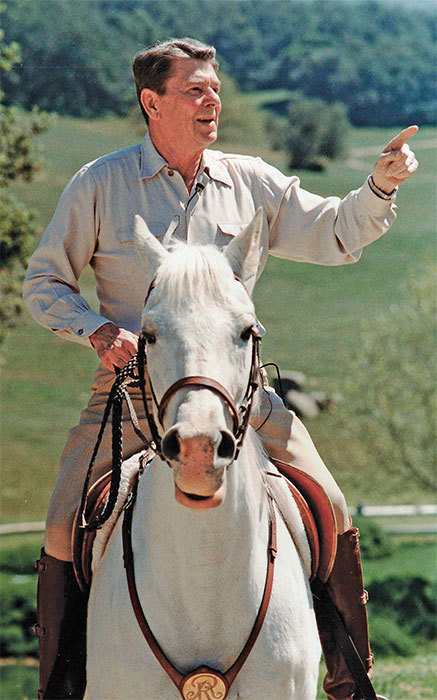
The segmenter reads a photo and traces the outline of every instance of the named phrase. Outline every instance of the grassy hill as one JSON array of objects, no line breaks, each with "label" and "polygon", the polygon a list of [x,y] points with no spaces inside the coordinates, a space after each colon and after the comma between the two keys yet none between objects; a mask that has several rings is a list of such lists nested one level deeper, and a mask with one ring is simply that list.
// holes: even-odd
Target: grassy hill
[{"label": "grassy hill", "polygon": [[[413,180],[404,185],[398,197],[398,220],[390,233],[367,249],[358,265],[330,268],[270,259],[255,295],[258,314],[268,331],[263,346],[264,361],[276,360],[281,367],[303,370],[319,388],[341,392],[344,377],[355,370],[350,355],[359,340],[361,320],[375,318],[405,294],[404,285],[408,277],[422,275],[426,259],[434,255],[435,222],[431,215],[434,194],[435,151],[430,145],[432,129],[423,129],[412,143],[421,162],[421,167]],[[67,429],[77,422],[80,410],[87,401],[90,381],[98,360],[92,351],[54,337],[24,315],[6,341],[3,352],[2,442],[3,446],[2,521],[39,520],[45,515]],[[86,121],[60,117],[53,128],[39,139],[44,165],[35,182],[14,187],[21,198],[37,210],[37,224],[42,228],[46,225],[69,178],[84,162],[139,140],[131,121],[112,118]],[[366,477],[361,480],[349,479],[346,460],[342,459],[341,444],[345,437],[331,432],[330,416],[322,415],[308,426],[319,448],[345,492],[350,503],[388,500],[405,501],[429,499],[428,495],[410,488],[409,484],[393,495],[388,480],[381,474],[376,479],[378,464],[364,465]],[[334,163],[323,173],[300,173],[304,188],[323,195],[334,194],[342,196],[363,182],[381,148],[394,133],[391,129],[351,131],[349,148],[356,149],[353,164]],[[220,149],[260,155],[283,170],[287,168],[285,154],[271,151],[257,128],[254,144],[220,143]],[[92,277],[88,271],[81,280],[84,296],[94,300]]]}]

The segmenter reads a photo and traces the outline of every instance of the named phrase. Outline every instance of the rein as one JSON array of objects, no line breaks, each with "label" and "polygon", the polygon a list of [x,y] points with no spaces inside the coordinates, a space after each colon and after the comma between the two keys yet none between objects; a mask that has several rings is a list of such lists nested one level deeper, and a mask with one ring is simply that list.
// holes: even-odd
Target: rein
[{"label": "rein", "polygon": [[269,534],[267,550],[267,566],[266,577],[263,595],[256,619],[246,644],[236,660],[228,670],[223,673],[206,666],[199,667],[185,674],[181,673],[169,660],[163,651],[150,628],[140,602],[136,585],[134,566],[134,558],[131,535],[132,531],[132,518],[136,497],[138,481],[138,477],[132,491],[132,495],[125,508],[122,533],[123,545],[123,555],[130,598],[133,610],[139,626],[151,650],[162,667],[169,676],[185,700],[204,696],[213,697],[217,700],[224,700],[228,694],[230,688],[249,655],[257,639],[265,618],[269,604],[272,590],[274,575],[274,566],[277,553],[277,532],[276,519],[272,497],[267,492],[267,498],[269,506]]}]

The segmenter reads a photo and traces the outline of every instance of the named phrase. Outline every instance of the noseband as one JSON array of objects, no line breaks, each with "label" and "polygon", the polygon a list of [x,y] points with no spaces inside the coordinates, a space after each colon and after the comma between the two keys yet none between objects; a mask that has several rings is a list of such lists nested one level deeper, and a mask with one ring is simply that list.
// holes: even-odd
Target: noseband
[{"label": "noseband", "polygon": [[[232,421],[232,431],[237,443],[234,461],[238,457],[248,426],[255,393],[258,386],[257,376],[259,372],[260,362],[260,355],[261,335],[253,328],[251,332],[252,344],[252,356],[247,387],[242,401],[238,409],[233,398],[226,388],[213,378],[197,375],[183,377],[172,384],[165,392],[159,402],[157,399],[149,376],[149,384],[153,402],[155,406],[159,423],[163,428],[163,422],[168,405],[173,396],[182,389],[195,387],[208,389],[220,396],[229,411]],[[161,438],[154,417],[149,410],[145,390],[145,368],[147,361],[145,346],[145,338],[141,334],[138,346],[138,368],[142,389],[142,393],[146,416],[154,443],[154,449],[161,458],[165,460],[161,447]],[[146,295],[144,306],[146,306],[151,292],[155,285],[155,280],[153,280]],[[234,275],[235,279],[245,287],[241,279]]]}]

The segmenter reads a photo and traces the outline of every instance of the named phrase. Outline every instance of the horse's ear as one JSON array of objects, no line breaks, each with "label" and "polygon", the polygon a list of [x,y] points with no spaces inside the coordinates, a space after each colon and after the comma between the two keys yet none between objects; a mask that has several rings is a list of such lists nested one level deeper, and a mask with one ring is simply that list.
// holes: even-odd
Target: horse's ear
[{"label": "horse's ear", "polygon": [[135,215],[134,241],[136,249],[139,254],[142,258],[146,265],[149,273],[153,279],[159,267],[163,261],[169,254],[167,250],[163,246],[148,229],[147,225],[141,216]]},{"label": "horse's ear", "polygon": [[259,269],[262,262],[265,262],[265,257],[262,252],[261,243],[261,236],[263,224],[263,208],[259,207],[251,223],[242,231],[236,235],[233,239],[226,247],[223,252],[229,263],[233,271],[244,283],[249,292],[252,293],[257,278],[263,269]]}]

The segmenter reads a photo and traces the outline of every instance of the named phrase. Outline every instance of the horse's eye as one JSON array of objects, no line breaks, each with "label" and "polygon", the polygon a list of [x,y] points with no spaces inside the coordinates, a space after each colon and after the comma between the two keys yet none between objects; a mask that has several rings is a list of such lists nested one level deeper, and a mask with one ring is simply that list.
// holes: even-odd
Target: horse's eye
[{"label": "horse's eye", "polygon": [[250,338],[252,334],[253,328],[254,327],[250,326],[243,330],[240,336],[242,340],[247,342]]},{"label": "horse's eye", "polygon": [[154,334],[150,332],[143,332],[143,336],[145,340],[148,345],[154,344],[156,342],[156,338]]}]

